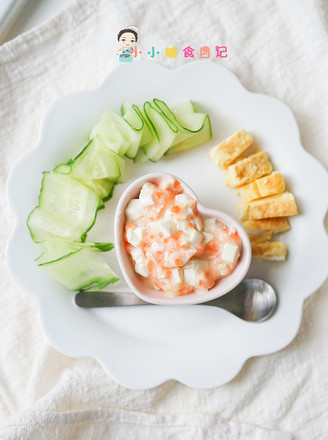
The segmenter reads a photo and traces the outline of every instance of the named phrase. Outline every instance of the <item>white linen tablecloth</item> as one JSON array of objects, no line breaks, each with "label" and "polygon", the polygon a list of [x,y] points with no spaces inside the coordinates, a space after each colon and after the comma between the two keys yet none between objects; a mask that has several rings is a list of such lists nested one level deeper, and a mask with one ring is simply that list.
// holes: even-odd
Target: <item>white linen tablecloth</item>
[{"label": "white linen tablecloth", "polygon": [[[235,73],[248,90],[274,96],[288,104],[296,116],[304,148],[327,166],[328,69],[327,4],[319,0],[210,1],[158,2],[147,0],[105,0],[91,1],[77,0],[52,20],[0,46],[1,213],[2,217],[1,237],[0,352],[0,439],[198,439],[275,439],[322,440],[328,437],[328,319],[328,282],[305,301],[301,327],[295,340],[281,352],[248,360],[242,370],[232,382],[214,389],[197,390],[172,381],[147,391],[129,390],[115,383],[95,360],[70,358],[57,352],[48,342],[41,327],[36,301],[20,290],[8,273],[5,261],[5,248],[15,221],[5,199],[5,185],[10,168],[37,144],[41,121],[49,106],[61,97],[72,92],[97,87],[113,67],[119,64],[115,53],[119,47],[116,37],[120,30],[135,24],[139,30],[140,47],[160,49],[175,46],[179,48],[224,45],[228,47],[228,57],[217,61]],[[175,59],[166,60],[163,55],[153,59],[170,67],[193,61],[180,55]]]}]

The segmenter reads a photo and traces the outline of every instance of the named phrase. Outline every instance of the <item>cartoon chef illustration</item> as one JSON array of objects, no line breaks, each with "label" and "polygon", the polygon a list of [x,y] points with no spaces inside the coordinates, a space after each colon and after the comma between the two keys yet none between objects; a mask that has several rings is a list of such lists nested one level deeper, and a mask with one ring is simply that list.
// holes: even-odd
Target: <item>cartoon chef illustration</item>
[{"label": "cartoon chef illustration", "polygon": [[138,38],[138,30],[136,26],[129,26],[125,29],[121,30],[118,34],[118,40],[122,48],[118,50],[117,54],[119,55],[119,62],[132,62],[133,58],[132,53],[134,50],[133,48],[137,42]]}]

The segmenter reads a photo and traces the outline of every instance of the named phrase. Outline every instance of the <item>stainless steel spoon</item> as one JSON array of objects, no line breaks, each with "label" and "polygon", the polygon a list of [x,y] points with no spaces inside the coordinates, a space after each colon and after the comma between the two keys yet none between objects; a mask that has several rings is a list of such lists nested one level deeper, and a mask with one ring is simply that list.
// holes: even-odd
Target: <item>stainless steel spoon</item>
[{"label": "stainless steel spoon", "polygon": [[[227,294],[212,301],[202,303],[197,305],[203,305],[219,307],[223,308],[234,314],[245,321],[254,322],[260,322],[265,320],[270,317],[275,309],[277,301],[277,297],[275,292],[271,285],[262,280],[253,278],[244,280],[235,288]],[[154,305],[140,299],[131,292],[122,292],[118,293],[112,292],[78,292],[75,297],[75,301],[78,306],[86,308],[99,307],[133,306],[138,305]]]}]

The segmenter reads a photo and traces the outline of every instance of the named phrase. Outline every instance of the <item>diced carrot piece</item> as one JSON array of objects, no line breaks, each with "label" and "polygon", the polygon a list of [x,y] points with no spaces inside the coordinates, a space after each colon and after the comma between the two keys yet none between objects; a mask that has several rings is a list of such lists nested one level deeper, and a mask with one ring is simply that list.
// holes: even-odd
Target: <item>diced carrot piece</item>
[{"label": "diced carrot piece", "polygon": [[239,235],[236,229],[231,235],[230,233],[230,237],[234,240],[238,242],[240,239]]},{"label": "diced carrot piece", "polygon": [[175,190],[175,191],[180,192],[182,192],[182,188],[180,182],[176,180],[175,179],[173,186]]},{"label": "diced carrot piece", "polygon": [[217,253],[218,252],[218,248],[216,244],[211,242],[210,241],[207,245],[207,249],[211,252],[213,253]]},{"label": "diced carrot piece", "polygon": [[174,205],[173,207],[172,205],[171,211],[176,214],[180,213],[182,209],[179,205]]},{"label": "diced carrot piece", "polygon": [[157,200],[159,200],[165,196],[165,192],[164,192],[160,190],[156,190],[154,194],[154,195]]},{"label": "diced carrot piece", "polygon": [[171,235],[171,239],[175,240],[173,241],[178,241],[181,236],[183,233],[183,231],[177,231],[175,232]]}]

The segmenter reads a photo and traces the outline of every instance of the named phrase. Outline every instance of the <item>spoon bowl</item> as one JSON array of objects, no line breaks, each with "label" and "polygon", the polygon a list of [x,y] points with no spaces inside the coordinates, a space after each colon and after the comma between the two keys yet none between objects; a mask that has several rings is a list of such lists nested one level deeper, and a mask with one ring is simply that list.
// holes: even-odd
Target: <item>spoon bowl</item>
[{"label": "spoon bowl", "polygon": [[245,279],[228,294],[206,304],[224,308],[225,309],[246,321],[253,322],[260,322],[269,318],[273,313],[276,307],[277,301],[277,296],[275,291],[269,283],[260,279],[252,278],[248,279]]}]

